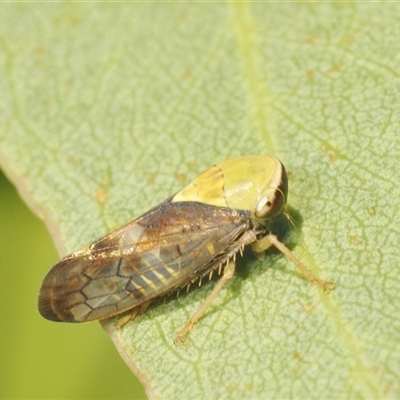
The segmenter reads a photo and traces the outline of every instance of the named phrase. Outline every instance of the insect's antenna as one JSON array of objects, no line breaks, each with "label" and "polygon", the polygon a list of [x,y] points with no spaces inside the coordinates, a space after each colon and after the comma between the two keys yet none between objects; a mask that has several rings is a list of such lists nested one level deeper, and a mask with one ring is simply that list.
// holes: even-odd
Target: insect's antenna
[{"label": "insect's antenna", "polygon": [[294,229],[298,228],[301,224],[301,221],[296,220],[293,216],[293,213],[290,213],[290,206],[289,206],[286,204],[283,209],[282,212],[283,215],[289,223]]}]

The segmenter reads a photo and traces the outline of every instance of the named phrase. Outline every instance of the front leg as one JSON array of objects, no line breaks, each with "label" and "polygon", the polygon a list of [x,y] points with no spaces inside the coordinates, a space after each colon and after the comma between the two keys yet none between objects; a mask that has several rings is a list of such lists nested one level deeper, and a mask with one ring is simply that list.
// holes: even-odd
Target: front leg
[{"label": "front leg", "polygon": [[333,282],[322,280],[316,277],[295,255],[281,242],[280,242],[276,236],[272,234],[269,234],[253,244],[252,247],[255,252],[262,252],[266,250],[273,245],[275,247],[289,259],[301,272],[310,282],[319,286],[326,292],[333,290],[335,286]]}]

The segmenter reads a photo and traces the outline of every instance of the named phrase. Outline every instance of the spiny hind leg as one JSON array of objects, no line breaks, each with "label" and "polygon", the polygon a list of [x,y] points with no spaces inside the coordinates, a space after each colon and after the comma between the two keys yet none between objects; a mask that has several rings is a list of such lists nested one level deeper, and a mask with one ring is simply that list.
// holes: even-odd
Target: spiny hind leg
[{"label": "spiny hind leg", "polygon": [[192,316],[188,321],[186,325],[180,330],[174,342],[177,345],[183,344],[186,336],[201,317],[217,296],[225,284],[233,277],[235,270],[235,264],[232,260],[227,262],[222,275],[210,294],[208,295],[206,299],[199,308]]}]

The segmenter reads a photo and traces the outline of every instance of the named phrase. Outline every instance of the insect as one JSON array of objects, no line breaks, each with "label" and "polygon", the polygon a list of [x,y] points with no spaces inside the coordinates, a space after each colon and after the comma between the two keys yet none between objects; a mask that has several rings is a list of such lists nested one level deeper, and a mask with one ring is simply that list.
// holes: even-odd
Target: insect
[{"label": "insect", "polygon": [[256,252],[261,252],[274,245],[297,266],[310,282],[317,284],[327,291],[333,289],[333,283],[316,278],[270,230],[271,223],[283,210],[288,194],[288,184],[285,168],[278,159],[268,156],[247,156],[220,162],[201,174],[185,188],[133,221],[61,260],[49,271],[42,284],[39,295],[38,308],[43,317],[54,321],[81,322],[100,320],[129,311],[138,314],[144,310],[151,301],[178,290],[217,271],[220,278],[204,302],[179,333],[175,342],[180,344],[226,283],[234,275],[236,255],[247,245],[251,245]]}]

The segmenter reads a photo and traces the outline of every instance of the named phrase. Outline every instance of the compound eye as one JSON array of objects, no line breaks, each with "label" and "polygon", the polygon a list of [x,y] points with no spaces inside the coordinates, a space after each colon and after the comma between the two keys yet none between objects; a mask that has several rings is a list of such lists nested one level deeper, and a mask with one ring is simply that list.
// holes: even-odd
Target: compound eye
[{"label": "compound eye", "polygon": [[282,210],[282,209],[286,202],[286,197],[280,189],[276,188],[271,188],[273,189],[268,190],[264,197],[261,198],[258,204],[254,213],[255,217],[259,219],[265,220],[275,216],[279,214]]}]

